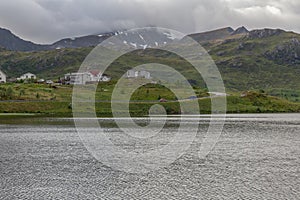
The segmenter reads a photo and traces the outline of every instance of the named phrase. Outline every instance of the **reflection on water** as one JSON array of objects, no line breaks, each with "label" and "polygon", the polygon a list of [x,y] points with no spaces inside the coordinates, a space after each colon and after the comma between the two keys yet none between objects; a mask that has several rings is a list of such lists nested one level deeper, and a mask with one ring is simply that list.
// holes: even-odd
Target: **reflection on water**
[{"label": "reflection on water", "polygon": [[[188,131],[188,124],[200,119],[199,132],[194,142],[186,153],[172,164],[157,171],[144,174],[129,174],[111,169],[92,157],[86,149],[79,138],[74,127],[73,119],[69,118],[60,119],[46,118],[22,117],[15,119],[0,119],[0,134],[0,199],[299,199],[300,193],[299,167],[300,163],[300,114],[242,114],[240,115],[227,115],[225,126],[221,137],[215,148],[208,156],[206,161],[200,160],[197,155],[203,136],[207,129],[210,116],[185,116],[183,120],[187,125],[185,130]],[[168,122],[163,133],[145,141],[138,139],[125,137],[119,130],[111,119],[99,119],[100,123],[111,136],[113,143],[128,151],[146,151],[168,143],[179,123],[179,117],[173,116]],[[142,124],[146,119],[135,119]],[[218,120],[218,116],[214,116],[214,120]]]}]

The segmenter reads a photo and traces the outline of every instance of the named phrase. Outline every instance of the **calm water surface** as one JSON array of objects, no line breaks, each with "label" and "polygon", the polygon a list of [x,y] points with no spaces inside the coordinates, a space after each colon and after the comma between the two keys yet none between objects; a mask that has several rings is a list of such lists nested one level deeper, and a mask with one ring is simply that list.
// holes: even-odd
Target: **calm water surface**
[{"label": "calm water surface", "polygon": [[[204,134],[208,126],[208,121],[206,117],[201,117],[198,136],[185,154],[170,165],[159,170],[145,174],[130,174],[112,169],[93,158],[82,143],[75,129],[71,119],[18,118],[17,120],[0,120],[0,199],[140,199],[296,199],[300,199],[300,114],[263,114],[259,115],[228,115],[223,132],[217,144],[205,161],[198,158],[197,154]],[[136,145],[139,141],[131,141],[125,140],[123,135],[112,123],[111,119],[103,119],[99,122],[106,127],[106,131],[113,136],[111,141],[127,150],[148,149],[166,144],[172,137],[172,133],[178,126],[178,120],[172,120],[168,122],[164,134],[158,135],[150,142],[140,142],[141,145]],[[186,123],[194,123],[195,118],[185,118]]]}]

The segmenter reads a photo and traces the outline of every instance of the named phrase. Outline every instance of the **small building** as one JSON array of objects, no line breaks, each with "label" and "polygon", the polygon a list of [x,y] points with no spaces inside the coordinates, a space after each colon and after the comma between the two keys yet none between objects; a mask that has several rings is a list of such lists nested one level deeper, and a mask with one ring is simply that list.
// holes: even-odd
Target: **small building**
[{"label": "small building", "polygon": [[167,102],[167,100],[163,98],[159,99],[159,102]]},{"label": "small building", "polygon": [[135,71],[133,70],[128,70],[127,73],[127,78],[135,78],[136,76]]},{"label": "small building", "polygon": [[111,77],[107,76],[109,75],[103,74],[100,79],[100,82],[109,82],[111,79]]},{"label": "small building", "polygon": [[88,82],[94,81],[92,79],[92,74],[88,72],[83,72],[81,73],[71,73],[65,74],[65,84],[70,85],[84,85]]},{"label": "small building", "polygon": [[111,76],[110,78],[107,74],[102,74],[101,71],[97,70],[92,70],[88,72],[92,75],[91,77],[91,81],[94,82],[109,82],[111,80]]},{"label": "small building", "polygon": [[17,79],[17,80],[21,80],[36,79],[37,78],[36,75],[28,72],[28,73],[23,74],[23,75],[18,78]]},{"label": "small building", "polygon": [[0,69],[0,83],[6,83],[6,74],[2,71]]},{"label": "small building", "polygon": [[97,70],[90,70],[92,71],[87,72],[91,74],[91,80],[89,81],[94,82],[99,82],[102,76],[101,71]]},{"label": "small building", "polygon": [[50,84],[50,85],[55,83],[51,80],[46,80],[46,84]]},{"label": "small building", "polygon": [[42,84],[46,81],[43,79],[39,79],[37,82],[37,83]]},{"label": "small building", "polygon": [[142,69],[139,73],[139,76],[144,78],[147,79],[151,79],[151,75],[150,72],[143,70]]},{"label": "small building", "polygon": [[138,71],[137,69],[137,71],[133,70],[128,70],[126,74],[126,77],[129,78],[140,78],[151,79],[151,75],[150,72],[143,70]]},{"label": "small building", "polygon": [[191,96],[187,98],[190,100],[194,100],[199,98],[196,96]]}]

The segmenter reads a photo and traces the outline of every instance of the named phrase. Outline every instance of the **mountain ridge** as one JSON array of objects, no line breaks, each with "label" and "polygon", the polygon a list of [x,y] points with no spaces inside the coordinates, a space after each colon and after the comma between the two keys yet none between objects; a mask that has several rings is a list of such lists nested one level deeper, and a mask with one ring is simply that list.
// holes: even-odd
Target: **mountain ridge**
[{"label": "mountain ridge", "polygon": [[34,42],[24,40],[12,33],[10,30],[6,29],[0,28],[0,46],[8,50],[17,51],[28,51],[41,50],[45,50],[48,45],[43,45],[32,43]]},{"label": "mountain ridge", "polygon": [[[69,38],[65,38],[57,41],[51,44],[37,44],[30,41],[26,41],[12,33],[11,31],[6,29],[0,28],[0,46],[8,50],[15,51],[39,51],[56,49],[69,48],[76,48],[96,46],[103,41],[112,36],[123,32],[119,31],[97,34],[92,34],[84,36]],[[234,30],[233,28],[227,27],[209,31],[198,33],[193,33],[186,36],[191,37],[197,41],[203,43],[215,40],[223,40],[227,38],[237,37],[246,35],[251,38],[269,36],[273,34],[279,34],[279,32],[284,32],[284,30],[278,29],[257,29],[249,31],[248,29],[242,26]],[[167,34],[165,37],[168,38]]]}]

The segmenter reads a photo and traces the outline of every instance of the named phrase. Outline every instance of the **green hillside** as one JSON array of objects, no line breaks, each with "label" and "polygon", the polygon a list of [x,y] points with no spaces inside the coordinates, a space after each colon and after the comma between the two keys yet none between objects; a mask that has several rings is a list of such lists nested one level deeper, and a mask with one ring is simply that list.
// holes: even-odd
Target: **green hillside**
[{"label": "green hillside", "polygon": [[45,51],[29,52],[24,52],[8,51],[4,49],[0,49],[0,67],[8,76],[8,78],[15,78],[27,72],[35,73],[39,78],[49,78],[56,79],[64,75],[65,73],[70,72],[77,71],[80,65],[84,59],[92,49],[92,47],[87,48],[67,49]]}]

